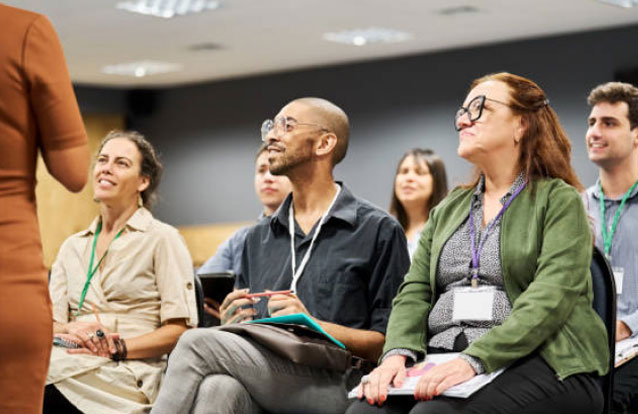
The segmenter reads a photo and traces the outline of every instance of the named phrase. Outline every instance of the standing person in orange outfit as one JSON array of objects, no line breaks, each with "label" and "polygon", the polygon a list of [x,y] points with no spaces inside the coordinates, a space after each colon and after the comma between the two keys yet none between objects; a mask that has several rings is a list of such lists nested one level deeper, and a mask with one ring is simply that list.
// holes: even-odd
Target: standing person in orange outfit
[{"label": "standing person in orange outfit", "polygon": [[81,191],[88,178],[89,154],[86,135],[60,44],[51,23],[44,16],[0,4],[0,25],[2,32],[0,39],[0,333],[0,413],[41,414],[43,393],[52,341],[52,324],[51,305],[47,289],[47,271],[44,265],[36,212],[35,191],[35,176],[37,153],[41,151],[48,171],[70,191]]}]

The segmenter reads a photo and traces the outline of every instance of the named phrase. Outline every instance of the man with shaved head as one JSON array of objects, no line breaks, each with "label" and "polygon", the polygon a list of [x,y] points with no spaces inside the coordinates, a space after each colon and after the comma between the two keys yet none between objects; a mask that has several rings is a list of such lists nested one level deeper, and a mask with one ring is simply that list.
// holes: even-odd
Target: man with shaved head
[{"label": "man with shaved head", "polygon": [[[409,266],[405,236],[399,224],[384,211],[357,197],[341,182],[336,182],[333,177],[334,166],[346,157],[349,135],[348,116],[330,101],[318,98],[301,98],[286,104],[273,120],[266,120],[262,126],[262,140],[268,144],[270,170],[272,174],[288,176],[293,190],[275,213],[252,228],[246,238],[236,290],[227,296],[221,307],[222,325],[240,323],[255,319],[302,313],[309,316],[357,357],[374,361],[380,356],[392,300]],[[196,329],[182,336],[170,359],[168,372],[152,413],[261,413],[340,413],[347,408],[346,390],[357,384],[363,372],[355,368],[339,371],[292,362],[249,338],[222,329]],[[245,295],[267,291],[293,291],[255,299]]]}]

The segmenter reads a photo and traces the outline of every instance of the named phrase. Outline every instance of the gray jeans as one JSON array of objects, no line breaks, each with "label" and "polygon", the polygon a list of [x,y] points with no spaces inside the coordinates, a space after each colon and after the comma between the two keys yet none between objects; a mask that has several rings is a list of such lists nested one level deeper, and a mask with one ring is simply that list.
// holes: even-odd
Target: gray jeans
[{"label": "gray jeans", "polygon": [[277,355],[249,339],[213,328],[201,328],[187,331],[181,337],[169,360],[167,373],[151,414],[205,413],[209,414],[252,413],[257,414],[265,410],[276,414],[295,413],[316,414],[323,413],[344,413],[349,403],[346,396],[347,389],[357,384],[359,377],[351,372],[341,373],[296,364]]}]

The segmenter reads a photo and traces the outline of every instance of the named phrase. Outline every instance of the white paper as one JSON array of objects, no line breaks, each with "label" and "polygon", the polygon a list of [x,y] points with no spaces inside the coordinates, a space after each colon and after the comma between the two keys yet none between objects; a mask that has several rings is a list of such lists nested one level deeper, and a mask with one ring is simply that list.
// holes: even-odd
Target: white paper
[{"label": "white paper", "polygon": [[635,356],[638,352],[638,336],[634,337],[631,337],[618,342],[616,342],[615,366],[618,366],[620,362],[630,359]]},{"label": "white paper", "polygon": [[[445,353],[443,354],[435,354],[427,355],[425,359],[408,370],[408,375],[404,381],[403,386],[399,388],[389,386],[388,391],[388,395],[413,395],[418,381],[425,371],[434,366],[454,359],[458,357],[460,353]],[[480,389],[492,381],[506,369],[501,369],[492,373],[478,375],[465,382],[452,387],[440,394],[447,397],[467,398]],[[358,393],[358,385],[348,395],[349,398],[356,398]]]},{"label": "white paper", "polygon": [[621,294],[622,293],[624,274],[624,268],[620,267],[612,267],[617,294]]},{"label": "white paper", "polygon": [[493,318],[493,306],[495,289],[491,288],[485,288],[480,287],[476,288],[458,288],[454,290],[453,321],[491,321]]}]

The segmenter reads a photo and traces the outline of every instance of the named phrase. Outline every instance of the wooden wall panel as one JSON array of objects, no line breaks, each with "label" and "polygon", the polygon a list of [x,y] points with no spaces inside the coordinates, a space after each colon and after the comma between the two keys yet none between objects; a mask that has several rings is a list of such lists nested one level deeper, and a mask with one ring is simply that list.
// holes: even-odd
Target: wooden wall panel
[{"label": "wooden wall panel", "polygon": [[[93,200],[93,193],[92,184],[90,179],[82,192],[75,194],[69,192],[49,174],[41,157],[39,156],[37,170],[37,181],[36,192],[39,223],[43,247],[45,265],[50,268],[55,259],[60,246],[67,237],[87,227],[98,213],[98,206]],[[124,128],[124,118],[120,115],[87,115],[83,117],[88,136],[92,157],[100,141],[111,130]]]},{"label": "wooden wall panel", "polygon": [[184,239],[191,254],[194,266],[199,267],[209,258],[216,253],[218,246],[240,228],[246,225],[251,225],[256,224],[253,222],[242,222],[238,223],[226,223],[196,226],[183,226],[178,228]]},{"label": "wooden wall panel", "polygon": [[[93,201],[93,191],[91,178],[81,193],[75,194],[69,192],[49,174],[41,157],[39,156],[37,170],[37,181],[36,192],[39,224],[42,240],[45,265],[50,268],[56,258],[59,248],[65,239],[71,235],[86,228],[99,212],[98,204]],[[192,257],[194,266],[201,266],[208,258],[214,254],[220,244],[242,226],[254,224],[254,222],[241,222],[239,223],[226,223],[195,226],[186,226],[179,229],[185,240]],[[84,115],[84,123],[87,131],[92,158],[102,138],[112,129],[124,129],[124,118],[119,115]]]}]

